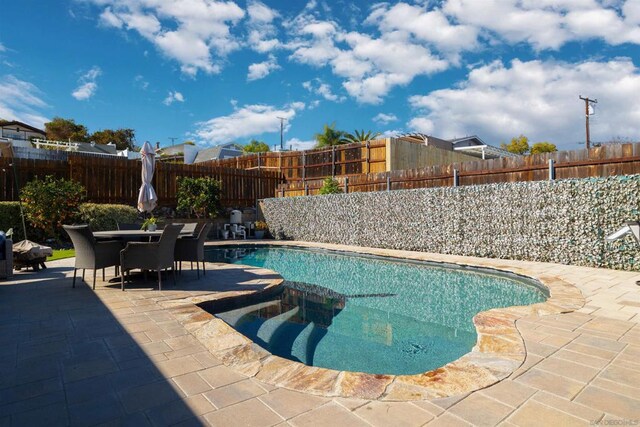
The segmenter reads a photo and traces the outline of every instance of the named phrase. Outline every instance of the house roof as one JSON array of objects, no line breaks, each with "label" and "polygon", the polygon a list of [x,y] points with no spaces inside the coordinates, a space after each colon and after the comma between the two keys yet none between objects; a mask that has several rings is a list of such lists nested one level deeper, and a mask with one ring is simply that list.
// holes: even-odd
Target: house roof
[{"label": "house roof", "polygon": [[451,142],[455,151],[460,151],[484,159],[488,159],[510,157],[517,157],[520,156],[501,148],[486,144],[476,135],[468,136],[451,140]]},{"label": "house roof", "polygon": [[[241,148],[238,144],[232,143],[221,145],[202,150],[197,153],[194,163],[198,163],[211,160],[216,160],[221,159],[241,156],[243,152]],[[233,147],[238,147],[239,149]]]},{"label": "house roof", "polygon": [[461,138],[457,138],[449,140],[444,140],[433,136],[420,133],[407,133],[399,136],[400,139],[418,143],[423,143],[426,145],[432,145],[444,149],[459,151],[483,159],[491,159],[505,157],[517,157],[518,155],[498,147],[487,144],[480,138],[476,135],[466,136]]},{"label": "house roof", "polygon": [[18,121],[8,121],[4,122],[0,121],[0,127],[5,127],[16,126],[24,128],[30,131],[40,133],[44,136],[46,134],[44,130],[39,129],[25,123]]},{"label": "house roof", "polygon": [[99,154],[113,155],[117,155],[117,150],[115,145],[111,144],[99,144],[91,143],[79,142],[75,151],[79,152],[83,152]]}]

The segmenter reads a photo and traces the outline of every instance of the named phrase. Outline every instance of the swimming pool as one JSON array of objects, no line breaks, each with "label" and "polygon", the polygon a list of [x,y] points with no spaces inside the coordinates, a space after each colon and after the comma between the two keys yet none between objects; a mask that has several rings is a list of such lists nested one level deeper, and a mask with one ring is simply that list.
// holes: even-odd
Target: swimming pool
[{"label": "swimming pool", "polygon": [[355,255],[328,251],[286,247],[252,247],[207,249],[207,261],[221,261],[267,268],[276,271],[286,280],[284,292],[247,307],[229,307],[215,314],[240,332],[273,354],[310,365],[340,370],[382,374],[416,374],[440,367],[471,351],[477,339],[472,317],[479,312],[493,308],[532,304],[544,301],[547,297],[543,289],[530,281],[480,270]]}]

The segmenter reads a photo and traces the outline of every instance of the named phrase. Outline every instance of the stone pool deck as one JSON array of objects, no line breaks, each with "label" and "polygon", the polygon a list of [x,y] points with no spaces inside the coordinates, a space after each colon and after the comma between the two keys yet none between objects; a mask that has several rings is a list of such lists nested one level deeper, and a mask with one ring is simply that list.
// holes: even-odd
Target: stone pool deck
[{"label": "stone pool deck", "polygon": [[[231,296],[275,285],[279,278],[267,270],[210,264],[206,279],[196,280],[195,272],[184,271],[176,289],[168,279],[162,293],[149,285],[135,285],[122,293],[118,285],[100,281],[95,292],[87,285],[71,288],[72,260],[52,262],[47,270],[36,273],[17,273],[12,280],[0,282],[0,425],[215,425],[319,425],[585,425],[595,422],[605,424],[626,419],[628,425],[640,424],[640,290],[638,273],[519,261],[498,260],[375,249],[378,254],[484,266],[561,280],[577,287],[585,297],[584,306],[569,314],[529,315],[517,320],[516,327],[524,339],[527,359],[505,380],[471,393],[445,398],[399,402],[336,397],[324,397],[278,387],[242,374],[222,363],[180,317],[178,301],[199,301],[214,293]],[[344,250],[359,249],[332,245],[321,245]]]}]

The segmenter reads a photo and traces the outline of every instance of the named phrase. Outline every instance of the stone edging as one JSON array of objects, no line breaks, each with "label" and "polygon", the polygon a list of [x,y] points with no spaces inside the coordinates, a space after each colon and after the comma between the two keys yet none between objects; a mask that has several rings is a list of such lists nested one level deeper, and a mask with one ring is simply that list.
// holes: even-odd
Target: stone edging
[{"label": "stone edging", "polygon": [[[383,375],[341,371],[309,366],[273,355],[260,347],[218,318],[195,305],[212,299],[210,296],[161,302],[206,348],[226,365],[245,375],[275,386],[328,397],[352,397],[375,400],[400,401],[442,398],[465,393],[487,387],[507,377],[524,362],[526,351],[523,339],[514,323],[520,318],[533,315],[549,315],[574,311],[584,306],[584,299],[579,289],[557,277],[539,275],[524,269],[498,265],[500,260],[476,259],[465,259],[464,262],[445,260],[446,255],[304,242],[276,241],[251,241],[245,243],[319,248],[365,254],[488,268],[510,272],[537,280],[549,290],[550,296],[546,302],[530,305],[493,309],[478,313],[473,320],[479,338],[471,352],[440,368],[416,375]],[[282,284],[283,279],[274,279],[262,292],[271,291]],[[247,294],[225,292],[214,299],[233,297]],[[226,245],[222,242],[211,246]]]}]

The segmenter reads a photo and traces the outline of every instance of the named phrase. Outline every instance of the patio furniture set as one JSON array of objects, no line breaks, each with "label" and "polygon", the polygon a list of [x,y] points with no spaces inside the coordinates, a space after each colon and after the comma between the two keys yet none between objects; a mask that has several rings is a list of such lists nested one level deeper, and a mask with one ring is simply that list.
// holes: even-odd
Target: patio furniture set
[{"label": "patio furniture set", "polygon": [[120,274],[121,289],[125,291],[125,279],[130,278],[131,269],[140,269],[144,271],[157,271],[159,290],[162,290],[162,271],[172,270],[174,286],[176,282],[175,272],[178,266],[181,273],[181,261],[188,261],[196,264],[198,279],[200,278],[200,263],[202,263],[203,274],[206,274],[204,259],[204,243],[212,225],[208,223],[196,230],[196,224],[168,224],[162,231],[145,231],[122,224],[118,225],[118,230],[93,232],[88,225],[63,225],[65,230],[71,238],[76,254],[72,286],[75,287],[77,270],[82,269],[82,279],[86,269],[93,269],[93,289],[95,289],[97,270],[102,269],[103,280],[105,280],[105,268],[114,266],[116,276]]}]

